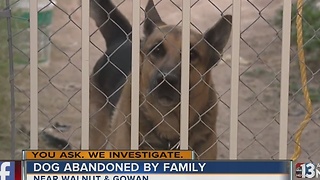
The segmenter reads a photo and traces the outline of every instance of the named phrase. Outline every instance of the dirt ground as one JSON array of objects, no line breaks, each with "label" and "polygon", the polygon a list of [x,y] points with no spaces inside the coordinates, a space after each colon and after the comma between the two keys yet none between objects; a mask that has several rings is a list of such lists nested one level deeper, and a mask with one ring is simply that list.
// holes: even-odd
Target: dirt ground
[{"label": "dirt ground", "polygon": [[[238,159],[277,159],[279,148],[279,130],[280,94],[281,36],[279,28],[273,25],[273,20],[276,14],[276,10],[282,6],[282,0],[254,0],[248,1],[242,0],[241,30],[241,47],[239,101]],[[51,63],[39,71],[39,127],[40,131],[53,134],[70,142],[71,148],[76,149],[80,147],[81,129],[81,47],[81,9],[77,0],[57,0],[57,7],[54,14],[52,43],[53,41]],[[212,70],[216,88],[220,98],[218,124],[219,148],[218,153],[220,159],[229,159],[230,95],[231,64],[230,55],[231,46],[225,54],[225,60]],[[301,141],[302,149],[302,154],[299,161],[307,161],[320,162],[320,122],[319,104],[314,104],[314,110],[319,110],[313,114],[313,120],[304,131]],[[197,28],[203,31],[210,27],[220,16],[221,12],[208,1],[203,0],[197,1],[193,0],[194,5],[192,9],[192,21]],[[305,114],[305,104],[302,99],[290,97],[289,111],[288,158],[292,155],[295,143],[291,140],[296,131]],[[19,136],[27,136],[29,120],[28,99],[17,90],[17,114],[21,113],[17,118],[18,127],[22,130]],[[164,0],[156,7],[166,23],[175,23],[180,20],[181,12],[168,0]],[[96,32],[91,36],[91,40],[95,45],[90,46],[90,62],[91,68],[105,49],[104,42],[100,33]],[[27,76],[28,67],[23,72],[18,74],[16,80],[17,87],[28,94],[29,88],[29,80]],[[227,8],[226,12],[231,12],[231,0],[214,0],[215,5],[223,11]],[[118,7],[130,18],[132,0],[127,0]],[[66,132],[54,130],[51,126],[57,122],[71,127]],[[90,29],[92,33],[97,29],[92,21]],[[174,0],[181,7],[183,0]],[[141,0],[143,8],[147,0]],[[49,148],[40,142],[42,148]],[[297,71],[292,74],[298,75]],[[297,61],[292,60],[292,64]]]}]

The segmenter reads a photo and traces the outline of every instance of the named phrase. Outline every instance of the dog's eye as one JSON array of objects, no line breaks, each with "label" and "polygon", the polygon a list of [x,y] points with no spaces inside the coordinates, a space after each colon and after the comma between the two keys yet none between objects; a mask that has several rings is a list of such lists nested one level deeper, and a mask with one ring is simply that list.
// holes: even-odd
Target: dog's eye
[{"label": "dog's eye", "polygon": [[195,60],[199,57],[199,53],[194,49],[191,49],[190,52],[190,61],[194,61]]},{"label": "dog's eye", "polygon": [[157,44],[153,47],[150,49],[150,54],[152,54],[154,56],[158,57],[162,57],[164,56],[166,52],[164,47],[162,43],[158,43],[160,44]]}]

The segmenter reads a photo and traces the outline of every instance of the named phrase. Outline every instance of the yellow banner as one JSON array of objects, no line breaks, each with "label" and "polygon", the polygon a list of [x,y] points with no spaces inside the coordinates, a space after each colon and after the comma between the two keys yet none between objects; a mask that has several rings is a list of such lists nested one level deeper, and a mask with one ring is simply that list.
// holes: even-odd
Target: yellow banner
[{"label": "yellow banner", "polygon": [[24,160],[57,160],[55,159],[63,160],[106,160],[104,159],[113,160],[154,160],[158,159],[165,160],[193,160],[193,152],[188,150],[187,151],[177,150],[163,151],[139,150],[117,151],[88,151],[82,150],[60,151],[50,151],[44,150],[46,151],[36,150],[25,150],[24,153]]}]

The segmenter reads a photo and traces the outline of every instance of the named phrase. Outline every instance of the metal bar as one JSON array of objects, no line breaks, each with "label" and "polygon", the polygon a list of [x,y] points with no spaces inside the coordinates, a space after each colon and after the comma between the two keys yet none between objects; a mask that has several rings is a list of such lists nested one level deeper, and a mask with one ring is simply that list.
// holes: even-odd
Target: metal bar
[{"label": "metal bar", "polygon": [[283,27],[282,32],[283,30],[282,37],[282,53],[281,74],[280,107],[280,121],[279,146],[279,159],[287,159],[287,147],[288,125],[288,118],[289,88],[289,82],[290,48],[291,25],[291,0],[283,0],[284,5],[283,6]]},{"label": "metal bar", "polygon": [[38,0],[32,0],[34,1],[29,1],[30,15],[30,148],[36,150],[34,149],[38,149],[38,16],[37,12],[38,8]]},{"label": "metal bar", "polygon": [[90,19],[89,12],[89,1],[87,0],[82,0],[81,21],[81,42],[82,48],[81,52],[82,56],[82,108],[81,134],[81,150],[85,150],[89,149],[89,80],[90,72],[89,67],[90,69],[89,60],[90,56],[89,47],[90,44],[89,39],[90,34],[89,29],[89,17]]},{"label": "metal bar", "polygon": [[241,21],[241,1],[237,0],[233,0],[233,4],[232,33],[232,63],[231,68],[232,66],[231,81],[231,95],[230,116],[230,159],[237,159],[237,155],[238,125],[238,111],[239,83],[239,71],[240,49],[240,43]]},{"label": "metal bar", "polygon": [[[0,10],[0,18],[6,18],[11,17],[11,10],[10,9],[6,9],[4,10]],[[6,5],[8,8],[9,5],[10,4]]]},{"label": "metal bar", "polygon": [[189,82],[190,70],[189,72],[190,66],[189,61],[190,57],[189,55],[190,53],[190,16],[191,12],[190,3],[191,5],[190,0],[184,0],[183,2],[182,15],[182,41],[181,72],[181,96],[180,125],[181,123],[180,130],[180,149],[183,150],[187,150],[188,148],[189,116]]},{"label": "metal bar", "polygon": [[[8,37],[9,65],[9,70],[10,78],[9,76],[10,88],[10,115],[11,133],[11,158],[12,160],[15,159],[16,141],[16,128],[15,109],[15,90],[14,71],[13,52],[13,48],[11,22],[11,10],[10,12],[10,16],[7,16],[7,27],[8,33],[7,31]],[[9,8],[10,3],[9,0],[6,0],[6,8]]]},{"label": "metal bar", "polygon": [[132,33],[132,73],[131,98],[131,149],[136,151],[139,147],[139,82],[140,57],[140,4],[141,4],[140,0],[138,0],[133,4],[132,8],[133,12]]}]

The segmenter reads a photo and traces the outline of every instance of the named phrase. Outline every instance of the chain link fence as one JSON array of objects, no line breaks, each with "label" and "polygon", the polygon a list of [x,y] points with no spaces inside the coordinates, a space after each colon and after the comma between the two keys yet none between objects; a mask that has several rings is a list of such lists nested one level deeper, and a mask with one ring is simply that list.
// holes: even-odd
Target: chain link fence
[{"label": "chain link fence", "polygon": [[[283,1],[279,0],[260,1],[256,0],[241,0],[240,65],[238,99],[238,112],[237,157],[241,159],[279,159],[280,108],[282,33],[289,33],[282,30],[282,13]],[[81,131],[81,2],[74,0],[63,1],[58,0],[39,5],[38,11],[39,37],[45,39],[39,46],[39,60],[44,57],[43,62],[39,62],[38,75],[38,95],[39,149],[80,149]],[[5,62],[7,58],[2,58],[0,63],[10,64],[14,65],[9,74],[0,75],[10,77],[11,93],[7,93],[11,98],[11,119],[4,117],[0,119],[7,129],[7,134],[11,133],[10,137],[4,138],[4,142],[8,144],[4,158],[12,154],[12,158],[20,158],[21,150],[30,148],[30,82],[29,54],[24,48],[22,42],[28,42],[28,16],[25,16],[22,4],[22,0],[17,1],[9,1],[2,5],[3,10],[11,10],[11,17],[6,17],[1,13],[2,18],[9,18],[8,28],[0,32],[9,35],[9,50],[13,53],[13,57],[9,56],[9,63]],[[319,23],[316,19],[320,18],[320,10],[316,0],[305,0],[304,5],[303,23],[305,36],[304,46],[306,53],[308,76],[308,85],[313,107],[313,113],[310,122],[302,134],[301,139],[302,154],[298,161],[320,162],[320,144],[318,138],[320,134],[320,112],[319,61],[317,57],[319,38]],[[230,119],[232,62],[238,62],[231,58],[232,46],[230,42],[225,49],[223,57],[217,66],[212,69],[212,78],[215,84],[215,89],[209,88],[218,95],[218,115],[216,131],[219,159],[228,159],[230,151]],[[289,159],[293,153],[296,142],[294,137],[307,111],[302,92],[302,88],[297,54],[295,23],[295,19],[297,15],[293,1],[290,69],[289,78],[289,88],[288,137],[287,142]],[[191,0],[191,16],[192,28],[201,33],[213,25],[222,15],[232,13],[233,0]],[[182,8],[182,0],[163,0],[155,2],[157,10],[164,21],[169,24],[181,24]],[[90,24],[90,69],[92,69],[98,59],[104,54],[106,46],[99,30],[93,20]],[[132,1],[115,0],[114,2],[123,14],[132,22]],[[141,20],[144,20],[144,10],[147,0],[141,0]],[[3,106],[10,106],[8,99]],[[7,54],[6,48],[1,54]],[[10,131],[9,120],[13,128]],[[9,84],[7,80],[1,84]],[[165,118],[165,113],[160,116]],[[47,18],[53,18],[49,22]]]}]

